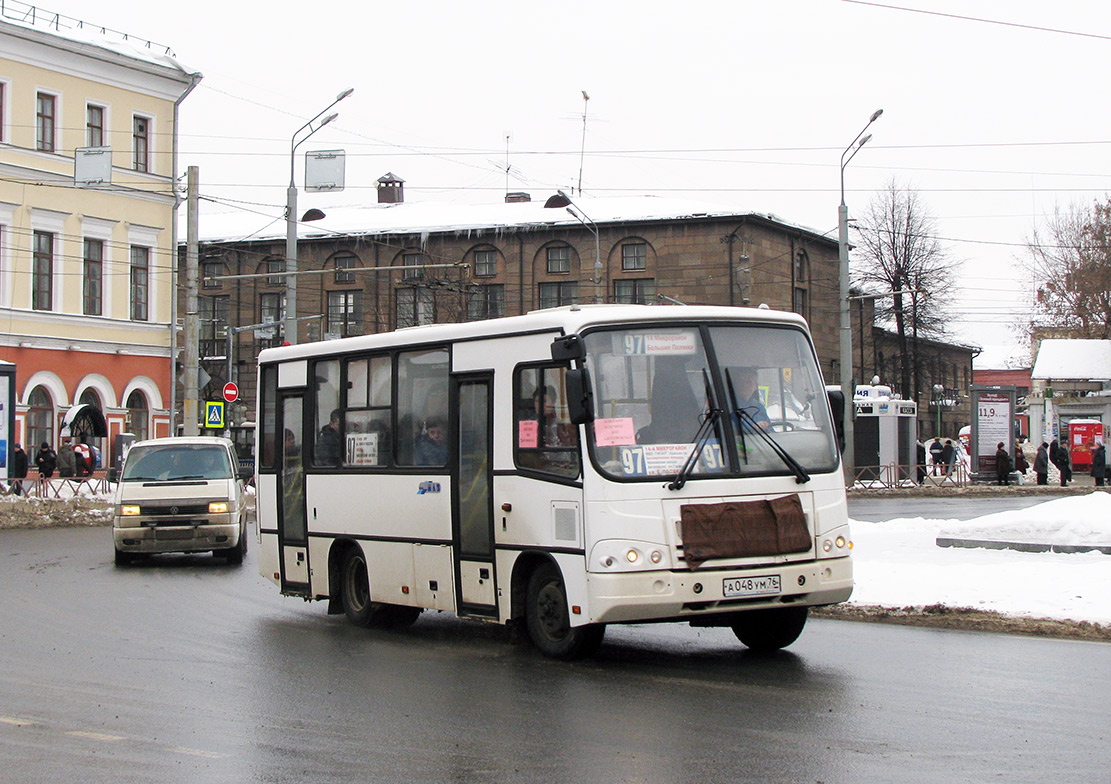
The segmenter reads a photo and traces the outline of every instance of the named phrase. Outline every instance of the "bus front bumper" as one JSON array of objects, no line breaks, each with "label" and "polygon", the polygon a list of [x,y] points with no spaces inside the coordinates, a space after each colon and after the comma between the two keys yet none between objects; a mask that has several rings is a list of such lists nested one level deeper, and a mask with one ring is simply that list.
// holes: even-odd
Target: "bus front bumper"
[{"label": "bus front bumper", "polygon": [[851,596],[853,585],[851,558],[835,558],[796,564],[783,563],[757,567],[615,573],[611,574],[591,573],[587,577],[590,588],[589,623],[616,623],[664,620],[695,621],[718,614],[786,606],[823,606],[845,601]]}]

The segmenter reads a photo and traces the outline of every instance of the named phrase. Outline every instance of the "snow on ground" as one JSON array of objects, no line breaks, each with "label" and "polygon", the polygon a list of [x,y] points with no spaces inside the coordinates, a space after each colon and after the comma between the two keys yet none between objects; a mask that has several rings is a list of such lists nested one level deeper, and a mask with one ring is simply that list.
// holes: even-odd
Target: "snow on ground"
[{"label": "snow on ground", "polygon": [[1021,510],[993,514],[967,521],[907,518],[875,523],[852,521],[856,585],[850,603],[891,607],[938,605],[996,611],[1010,615],[1064,619],[1111,624],[1111,556],[1096,552],[1068,554],[936,546],[937,536],[1047,544],[1111,546],[1111,494],[1095,491],[1089,495],[1060,498]]}]

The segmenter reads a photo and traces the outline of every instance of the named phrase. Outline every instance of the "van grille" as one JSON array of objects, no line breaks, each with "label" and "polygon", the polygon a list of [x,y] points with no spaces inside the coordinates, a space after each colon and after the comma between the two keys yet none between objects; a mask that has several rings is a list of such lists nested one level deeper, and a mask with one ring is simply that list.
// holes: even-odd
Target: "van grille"
[{"label": "van grille", "polygon": [[140,505],[140,515],[149,517],[154,516],[187,516],[204,515],[208,513],[208,502],[200,504]]}]

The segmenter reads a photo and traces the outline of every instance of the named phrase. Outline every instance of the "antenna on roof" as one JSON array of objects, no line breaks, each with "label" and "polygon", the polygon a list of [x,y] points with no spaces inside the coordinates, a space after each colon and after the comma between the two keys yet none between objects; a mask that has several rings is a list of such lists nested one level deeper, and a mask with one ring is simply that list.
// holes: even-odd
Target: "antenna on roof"
[{"label": "antenna on roof", "polygon": [[580,151],[580,165],[578,187],[578,195],[582,195],[582,179],[583,161],[585,150],[585,141],[587,121],[587,109],[590,98],[586,91],[581,90],[584,103],[582,118],[583,122],[581,150]]}]

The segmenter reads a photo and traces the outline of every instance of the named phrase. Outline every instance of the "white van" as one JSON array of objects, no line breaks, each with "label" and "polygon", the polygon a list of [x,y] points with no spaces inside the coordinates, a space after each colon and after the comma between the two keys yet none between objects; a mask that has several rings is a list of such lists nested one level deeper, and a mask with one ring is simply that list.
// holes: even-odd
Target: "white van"
[{"label": "white van", "polygon": [[251,474],[240,471],[234,446],[229,439],[209,437],[176,437],[135,442],[127,453],[115,492],[113,529],[116,566],[126,565],[137,557],[160,553],[185,553],[209,551],[233,564],[241,564],[247,551],[247,501],[245,480]]}]

